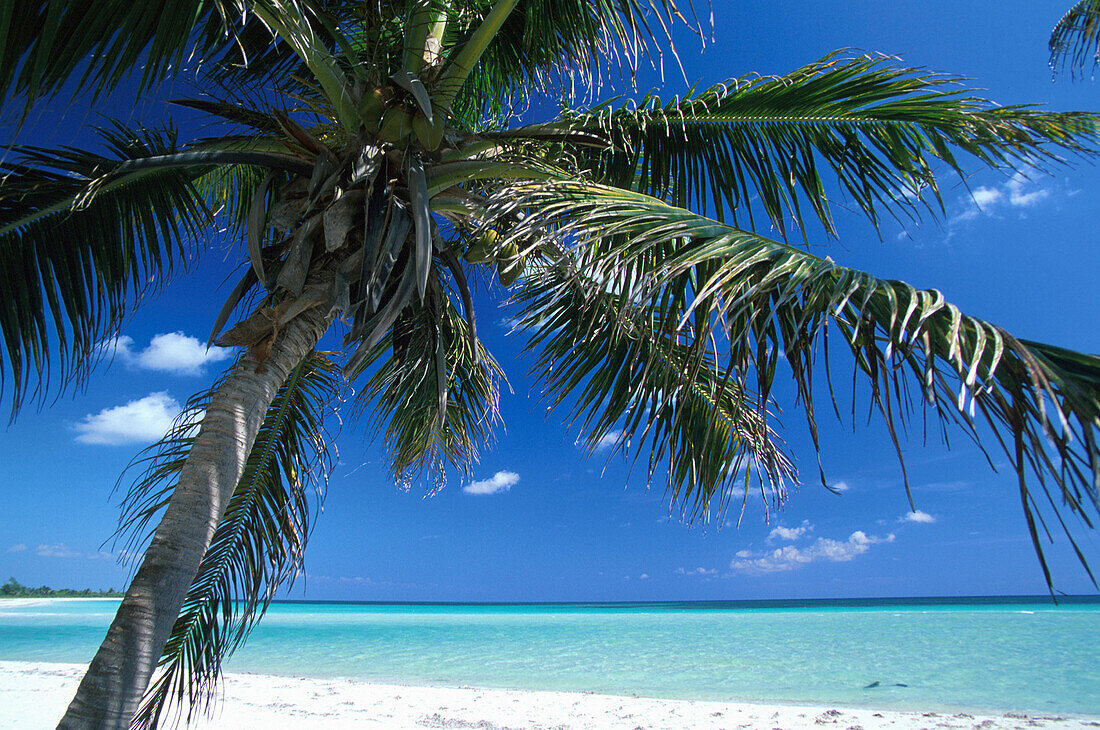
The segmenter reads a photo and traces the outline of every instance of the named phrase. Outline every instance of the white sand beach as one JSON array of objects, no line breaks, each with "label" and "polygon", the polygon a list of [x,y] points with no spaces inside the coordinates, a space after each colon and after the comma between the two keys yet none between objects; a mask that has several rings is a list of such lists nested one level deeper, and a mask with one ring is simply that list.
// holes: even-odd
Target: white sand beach
[{"label": "white sand beach", "polygon": [[79,596],[75,597],[56,597],[52,596],[48,597],[34,598],[6,598],[0,599],[0,608],[25,608],[39,606],[44,606],[59,602],[111,602],[120,603],[122,599],[121,595],[117,597],[83,597]]},{"label": "white sand beach", "polygon": [[[373,728],[421,730],[428,728],[484,730],[677,730],[681,729],[718,730],[837,728],[844,730],[887,728],[893,730],[942,729],[1021,730],[1032,728],[1063,730],[1100,727],[1100,717],[1012,713],[986,714],[929,712],[917,713],[836,707],[670,700],[574,693],[409,686],[247,674],[227,674],[214,716],[194,722],[190,727],[205,730],[333,730]],[[84,668],[80,665],[0,661],[0,728],[53,728],[73,694]]]}]

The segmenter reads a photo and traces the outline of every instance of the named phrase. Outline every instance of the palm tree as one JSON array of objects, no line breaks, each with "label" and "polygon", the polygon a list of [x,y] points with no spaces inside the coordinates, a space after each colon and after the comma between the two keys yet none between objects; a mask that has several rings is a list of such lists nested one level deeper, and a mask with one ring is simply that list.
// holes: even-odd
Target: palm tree
[{"label": "palm tree", "polygon": [[[970,162],[1003,169],[1059,164],[1059,154],[1092,154],[1100,137],[1098,116],[995,106],[971,96],[956,78],[900,67],[889,57],[832,55],[779,78],[744,77],[666,101],[655,96],[583,110],[567,106],[553,120],[521,125],[513,112],[573,82],[590,89],[606,72],[666,46],[670,24],[688,21],[670,0],[377,0],[175,0],[137,5],[109,0],[90,6],[42,0],[15,4],[0,13],[0,98],[22,98],[27,108],[67,84],[98,95],[133,77],[146,92],[201,58],[196,77],[207,94],[176,102],[235,125],[231,133],[181,143],[175,130],[105,125],[100,152],[15,146],[4,156],[0,199],[3,365],[16,411],[27,396],[45,397],[53,368],[64,382],[80,382],[134,303],[209,231],[227,226],[239,238],[246,269],[214,325],[211,341],[243,350],[212,389],[194,397],[170,434],[144,454],[126,512],[138,535],[159,519],[143,561],[60,727],[155,726],[171,699],[201,706],[225,657],[246,635],[279,585],[295,577],[311,522],[309,484],[324,475],[323,406],[345,379],[363,381],[354,408],[372,414],[398,479],[469,467],[492,434],[502,371],[477,336],[470,280],[497,278],[510,291],[552,404],[567,407],[593,446],[616,430],[619,448],[642,457],[689,519],[724,508],[741,477],[781,497],[796,474],[771,421],[771,388],[781,356],[795,378],[811,432],[816,434],[813,381],[815,345],[845,347],[894,438],[915,403],[972,435],[986,421],[1018,472],[1021,499],[1037,550],[1044,519],[1071,512],[1091,523],[1100,481],[1100,358],[1015,338],[1001,328],[963,314],[938,294],[848,268],[757,232],[821,225],[835,237],[825,171],[868,218],[941,211],[940,180]],[[315,348],[333,326],[345,333],[342,363]]]}]

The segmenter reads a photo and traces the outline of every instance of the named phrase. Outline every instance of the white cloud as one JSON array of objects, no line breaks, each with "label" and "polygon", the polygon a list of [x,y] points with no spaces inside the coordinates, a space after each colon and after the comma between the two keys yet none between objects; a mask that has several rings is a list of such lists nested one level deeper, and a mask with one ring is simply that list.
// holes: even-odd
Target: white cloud
[{"label": "white cloud", "polygon": [[1029,208],[1048,198],[1052,192],[1040,187],[1021,173],[1017,173],[1001,186],[993,188],[984,186],[976,189],[960,200],[963,209],[950,219],[952,223],[973,220],[981,215],[994,216],[1003,208]]},{"label": "white cloud", "polygon": [[24,552],[27,548],[26,544],[22,543],[12,545],[8,548],[6,552],[11,553]]},{"label": "white cloud", "polygon": [[476,495],[492,495],[503,491],[507,491],[520,480],[519,474],[509,471],[498,471],[489,479],[473,482],[463,488],[464,493]]},{"label": "white cloud", "polygon": [[71,549],[63,543],[49,545],[43,544],[38,545],[36,552],[38,556],[42,557],[57,558],[73,558],[82,557],[81,553]]},{"label": "white cloud", "polygon": [[181,405],[165,392],[157,392],[123,405],[104,409],[96,414],[90,414],[73,427],[78,433],[76,440],[81,443],[101,445],[119,445],[133,443],[148,443],[161,438],[171,426],[173,420],[181,410]]},{"label": "white cloud", "polygon": [[179,375],[202,375],[206,364],[225,360],[233,356],[232,349],[214,347],[209,349],[199,340],[178,331],[154,335],[146,349],[139,351],[133,350],[134,340],[128,336],[121,336],[102,345],[107,356],[117,358],[128,365],[148,370],[167,372]]},{"label": "white cloud", "polygon": [[704,576],[711,576],[717,574],[717,569],[707,569],[703,567],[699,567],[692,569],[686,569],[681,567],[676,569],[675,573],[679,575]]},{"label": "white cloud", "polygon": [[639,580],[645,580],[649,579],[649,575],[647,573],[643,573],[639,575]]},{"label": "white cloud", "polygon": [[986,208],[999,202],[1004,196],[1000,190],[984,187],[980,187],[972,192],[972,202],[980,208]]},{"label": "white cloud", "polygon": [[848,491],[852,488],[845,481],[841,481],[830,485],[831,489],[836,492],[843,493]]},{"label": "white cloud", "polygon": [[890,534],[885,537],[869,536],[860,530],[852,533],[845,542],[826,538],[819,538],[807,548],[798,548],[792,545],[765,552],[739,551],[731,562],[729,567],[734,571],[752,574],[763,574],[792,570],[814,562],[847,562],[868,551],[871,545],[893,542],[896,535]]},{"label": "white cloud", "polygon": [[1017,207],[1030,207],[1050,196],[1050,191],[1041,188],[1030,192],[1024,192],[1024,188],[1031,182],[1021,173],[1017,173],[1009,182],[1005,184],[1005,188],[1010,205]]},{"label": "white cloud", "polygon": [[805,519],[800,527],[790,528],[782,526],[775,527],[768,535],[767,540],[772,541],[779,539],[789,541],[796,541],[808,533],[813,530],[813,526]]},{"label": "white cloud", "polygon": [[936,522],[936,518],[930,514],[920,510],[915,510],[905,514],[899,521],[917,523],[931,524]]},{"label": "white cloud", "polygon": [[[747,492],[744,479],[739,477],[728,489],[728,493],[731,499],[740,500],[744,500]],[[761,496],[759,485],[754,485],[753,489],[747,493],[750,499]]]},{"label": "white cloud", "polygon": [[622,430],[612,430],[599,439],[594,446],[594,451],[598,452],[609,449],[615,446],[622,434]]}]

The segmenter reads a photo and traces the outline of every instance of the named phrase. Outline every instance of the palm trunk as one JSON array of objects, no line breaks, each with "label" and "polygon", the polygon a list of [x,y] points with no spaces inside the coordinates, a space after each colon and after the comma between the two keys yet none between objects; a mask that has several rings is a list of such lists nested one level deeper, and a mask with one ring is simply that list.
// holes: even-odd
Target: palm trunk
[{"label": "palm trunk", "polygon": [[167,508],[106,637],[92,661],[58,729],[87,728],[126,730],[138,709],[189,588],[243,470],[247,458],[269,406],[290,371],[312,350],[332,320],[317,306],[291,321],[281,332],[265,364],[266,372],[256,373],[257,362],[246,354],[215,393]]}]

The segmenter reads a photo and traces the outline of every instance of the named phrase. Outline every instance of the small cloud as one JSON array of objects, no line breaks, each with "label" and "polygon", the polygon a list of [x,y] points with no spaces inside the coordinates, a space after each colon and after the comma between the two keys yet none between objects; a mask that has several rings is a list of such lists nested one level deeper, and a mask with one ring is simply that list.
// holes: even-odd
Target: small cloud
[{"label": "small cloud", "polygon": [[899,522],[905,522],[931,524],[936,522],[936,518],[930,514],[920,510],[915,510],[905,514],[903,517],[899,518]]},{"label": "small cloud", "polygon": [[38,556],[52,558],[74,558],[81,557],[82,554],[71,549],[63,543],[49,545],[43,544],[38,545],[36,552]]},{"label": "small cloud", "polygon": [[498,471],[489,479],[473,482],[463,488],[464,493],[475,495],[490,495],[509,490],[521,479],[517,473],[509,471]]},{"label": "small cloud", "polygon": [[22,552],[26,551],[27,547],[25,543],[20,543],[12,545],[8,548],[6,552],[11,553],[15,553]]},{"label": "small cloud", "polygon": [[962,210],[950,219],[951,223],[963,222],[975,219],[981,215],[994,217],[1003,207],[1020,208],[1029,208],[1050,197],[1050,190],[1039,187],[1022,173],[1018,173],[998,188],[980,187],[961,199]]},{"label": "small cloud", "polygon": [[1009,204],[1015,207],[1030,207],[1049,197],[1050,191],[1042,188],[1028,192],[1024,192],[1025,187],[1032,183],[1021,173],[1017,173],[1005,186]]},{"label": "small cloud", "polygon": [[622,430],[612,430],[607,433],[598,440],[594,446],[593,450],[596,452],[607,450],[615,446],[622,435]]},{"label": "small cloud", "polygon": [[99,445],[116,445],[151,442],[160,438],[166,433],[181,410],[181,406],[165,392],[158,392],[120,406],[104,409],[96,414],[87,416],[73,427],[78,433],[76,440],[81,443]]},{"label": "small cloud", "polygon": [[230,358],[234,355],[231,349],[214,347],[210,348],[197,339],[178,332],[156,334],[145,349],[138,351],[133,350],[134,340],[128,336],[121,336],[102,344],[101,347],[107,357],[117,358],[127,365],[148,370],[167,372],[179,375],[202,375],[208,363],[219,362]]},{"label": "small cloud", "polygon": [[834,484],[831,484],[830,487],[834,492],[843,493],[848,491],[852,488],[845,481],[841,481]]},{"label": "small cloud", "polygon": [[860,530],[852,533],[845,542],[826,538],[819,538],[808,547],[800,548],[791,545],[764,552],[739,551],[729,565],[734,571],[758,575],[792,570],[814,562],[847,562],[867,552],[873,544],[894,542],[895,534],[890,534],[885,537],[869,536]]},{"label": "small cloud", "polygon": [[738,478],[727,490],[731,499],[740,500],[744,500],[747,492],[750,499],[754,497],[760,496],[760,490],[758,485],[755,485],[751,491],[746,490],[745,482],[743,478]]},{"label": "small cloud", "polygon": [[995,204],[1004,198],[1004,196],[1001,191],[985,187],[980,187],[972,192],[972,199],[974,204],[983,209]]},{"label": "small cloud", "polygon": [[639,580],[645,580],[649,579],[649,575],[647,573],[643,573],[639,575]]},{"label": "small cloud", "polygon": [[771,531],[766,539],[769,541],[774,541],[778,539],[788,541],[796,541],[808,533],[813,530],[813,526],[805,519],[800,527],[790,528],[782,526],[778,526]]},{"label": "small cloud", "polygon": [[679,575],[692,576],[710,576],[718,574],[716,569],[707,569],[703,567],[698,567],[694,569],[686,569],[681,567],[676,569],[675,573]]}]

